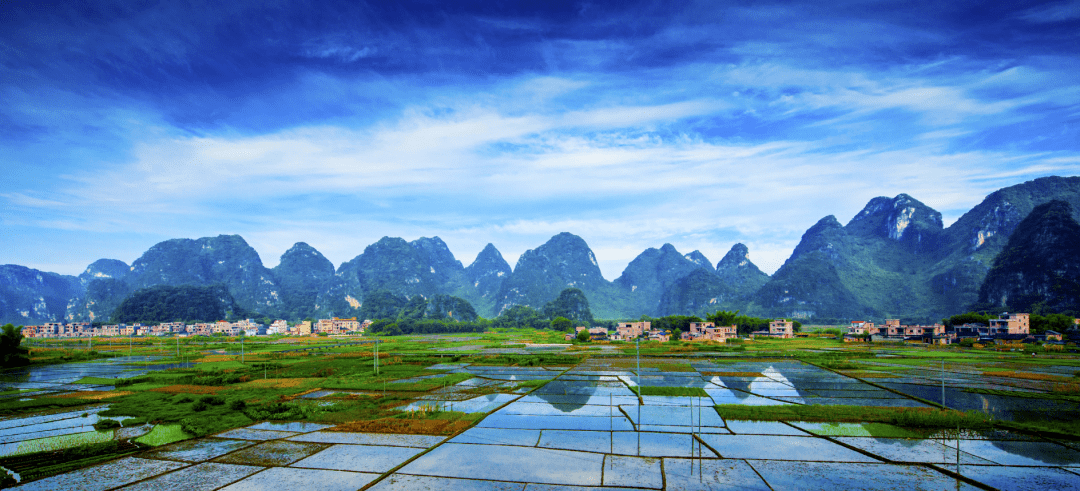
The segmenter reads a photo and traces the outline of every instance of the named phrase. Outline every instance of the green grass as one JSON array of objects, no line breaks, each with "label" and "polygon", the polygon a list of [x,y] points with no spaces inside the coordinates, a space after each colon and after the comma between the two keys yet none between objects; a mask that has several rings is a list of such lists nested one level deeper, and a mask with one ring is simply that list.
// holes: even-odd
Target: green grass
[{"label": "green grass", "polygon": [[11,399],[0,401],[0,415],[16,414],[21,412],[30,411],[35,411],[47,409],[66,408],[99,403],[96,401],[74,398],[43,397],[39,397],[26,401],[22,401]]},{"label": "green grass", "polygon": [[191,438],[192,436],[185,433],[180,424],[169,424],[167,425],[157,425],[147,434],[135,439],[135,442],[152,446],[159,446]]},{"label": "green grass", "polygon": [[385,382],[350,379],[328,379],[321,384],[324,389],[343,389],[379,391],[383,390],[392,391],[410,391],[423,392],[455,384],[473,378],[473,375],[466,373],[454,373],[446,376],[406,383],[397,383],[390,381]]},{"label": "green grass", "polygon": [[110,408],[98,414],[105,417],[116,416],[127,416],[143,418],[147,421],[156,424],[167,423],[180,423],[183,427],[184,431],[194,436],[202,436],[249,424],[253,421],[242,412],[229,409],[227,404],[203,404],[204,408],[199,410],[199,401],[203,396],[176,395],[157,392],[137,392],[128,395],[110,399]]},{"label": "green grass", "polygon": [[0,458],[0,465],[15,472],[19,473],[23,483],[66,472],[116,458],[132,454],[141,450],[139,446],[131,443],[118,441],[107,441],[98,443],[92,443],[72,448],[53,450]]},{"label": "green grass", "polygon": [[199,370],[206,371],[229,369],[235,370],[238,369],[247,369],[249,366],[238,361],[228,360],[230,361],[222,361],[198,363],[192,368]]},{"label": "green grass", "polygon": [[910,408],[828,405],[749,406],[741,405],[717,405],[716,410],[725,419],[760,421],[848,422],[853,423],[884,423],[907,428],[944,428],[985,429],[992,428],[994,424],[987,415],[973,411],[965,412],[927,408]]},{"label": "green grass", "polygon": [[584,357],[577,355],[551,354],[530,354],[526,355],[512,354],[500,354],[498,355],[491,355],[471,356],[461,361],[463,361],[478,365],[515,366],[559,366],[576,365],[582,361]]},{"label": "green grass", "polygon": [[105,385],[114,385],[117,381],[117,379],[98,377],[87,376],[80,379],[73,383],[80,384]]},{"label": "green grass", "polygon": [[1019,423],[1017,422],[1003,421],[999,422],[999,426],[1006,428],[1035,433],[1054,438],[1061,438],[1076,441],[1080,441],[1080,421],[1075,420],[1073,421],[1035,421]]},{"label": "green grass", "polygon": [[991,389],[975,388],[968,388],[963,390],[964,392],[1007,397],[1015,397],[1037,399],[1064,400],[1080,402],[1080,395],[1073,394],[1049,393]]},{"label": "green grass", "polygon": [[858,436],[882,438],[919,438],[927,436],[922,432],[914,431],[889,424],[883,423],[825,423],[820,428],[808,429],[807,431],[817,435],[830,436]]},{"label": "green grass", "polygon": [[13,455],[36,453],[60,450],[92,444],[103,443],[113,440],[113,431],[94,431],[88,432],[62,435],[31,440],[24,441],[19,443]]},{"label": "green grass", "polygon": [[541,379],[537,380],[529,380],[518,382],[516,389],[517,388],[529,388],[534,389],[539,388],[547,384],[552,379]]},{"label": "green grass", "polygon": [[646,386],[641,386],[639,392],[638,387],[631,387],[632,391],[641,395],[652,396],[678,396],[701,397],[708,397],[708,394],[702,388],[692,387],[668,387]]}]

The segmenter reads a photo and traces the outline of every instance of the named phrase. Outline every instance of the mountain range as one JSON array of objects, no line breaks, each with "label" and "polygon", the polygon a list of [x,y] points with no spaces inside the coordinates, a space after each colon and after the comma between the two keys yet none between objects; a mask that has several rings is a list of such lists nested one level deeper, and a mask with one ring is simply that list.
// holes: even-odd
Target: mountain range
[{"label": "mountain range", "polygon": [[[749,249],[738,243],[714,266],[699,250],[684,254],[668,243],[640,253],[613,282],[604,279],[590,246],[578,236],[561,232],[539,247],[524,252],[512,269],[493,244],[488,244],[467,268],[438,236],[410,241],[386,236],[337,268],[316,249],[300,241],[285,252],[276,268],[265,268],[257,252],[238,235],[168,240],[154,245],[131,265],[115,259],[98,259],[76,278],[15,265],[0,265],[0,321],[21,324],[64,321],[107,321],[120,303],[138,290],[161,285],[224,286],[240,308],[268,316],[294,318],[360,315],[365,298],[376,293],[405,297],[447,295],[467,300],[479,315],[491,318],[517,304],[540,310],[568,287],[582,290],[595,317],[606,319],[636,319],[642,315],[703,314],[719,310],[740,310],[745,314],[805,319],[900,318],[908,322],[932,321],[967,309],[978,301],[984,281],[1020,223],[1041,205],[1054,201],[1055,233],[1067,237],[1073,232],[1061,218],[1080,219],[1080,177],[1046,177],[997,190],[947,228],[943,226],[941,214],[909,195],[874,198],[845,225],[828,215],[809,228],[787,261],[770,277],[751,263]],[[1040,244],[1015,244],[1042,256],[1055,254],[1061,237]],[[1047,285],[1031,283],[1004,297],[1029,299]],[[1061,271],[1075,271],[1077,257],[1057,254],[1053,264]],[[1001,299],[1002,287],[993,287],[993,297]]]}]

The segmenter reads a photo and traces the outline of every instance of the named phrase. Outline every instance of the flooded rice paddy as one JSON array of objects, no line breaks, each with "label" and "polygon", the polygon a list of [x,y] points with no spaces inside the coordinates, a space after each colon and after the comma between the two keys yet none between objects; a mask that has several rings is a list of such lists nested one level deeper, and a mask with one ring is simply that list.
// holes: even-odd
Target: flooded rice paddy
[{"label": "flooded rice paddy", "polygon": [[[935,380],[933,370],[909,371],[902,376],[870,382],[795,361],[714,362],[664,359],[664,365],[683,364],[681,372],[644,368],[640,372],[624,368],[626,360],[599,359],[567,367],[509,367],[444,364],[432,368],[474,375],[473,379],[433,390],[401,408],[407,411],[447,410],[484,415],[473,427],[452,436],[341,432],[328,425],[301,422],[266,422],[160,447],[133,456],[24,484],[16,489],[36,490],[57,489],[224,489],[384,490],[439,489],[454,490],[733,489],[1080,489],[1080,444],[1001,431],[917,434],[884,424],[725,420],[712,406],[719,404],[930,407],[923,399],[940,403],[943,377],[947,407],[988,411],[996,417],[1021,417],[1027,412],[1054,411],[1076,418],[1076,406],[1056,401],[1018,399],[966,393],[961,389],[988,385],[983,377],[953,371]],[[92,409],[0,421],[4,445],[67,434],[82,434],[97,419]],[[107,366],[58,369],[21,384],[54,384],[50,390],[73,390],[71,384],[94,369],[94,375],[126,373],[121,364],[93,364]],[[698,388],[697,396],[637,395],[631,388]],[[475,396],[476,387],[488,387],[495,393]],[[543,386],[520,386],[525,381],[548,381]],[[310,397],[325,397],[334,391],[322,391]]]},{"label": "flooded rice paddy", "polygon": [[[137,437],[149,432],[152,428],[146,424],[133,428],[121,428],[98,431],[92,426],[99,421],[98,413],[107,409],[108,404],[103,404],[71,411],[52,411],[26,417],[0,420],[0,457],[63,449],[83,445]],[[44,395],[61,396],[81,391],[105,391],[113,389],[113,385],[76,383],[87,377],[103,379],[120,379],[134,377],[153,371],[188,366],[192,364],[144,364],[153,361],[158,357],[120,357],[90,362],[13,369],[0,372],[0,391],[31,390],[27,392],[0,395],[3,399],[14,399],[23,398],[27,395]]]}]

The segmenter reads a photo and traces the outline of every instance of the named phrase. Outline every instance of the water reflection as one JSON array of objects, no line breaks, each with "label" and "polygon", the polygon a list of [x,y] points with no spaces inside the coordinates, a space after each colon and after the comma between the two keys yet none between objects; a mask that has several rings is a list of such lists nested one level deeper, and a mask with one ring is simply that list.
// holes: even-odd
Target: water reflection
[{"label": "water reflection", "polygon": [[42,366],[21,367],[0,371],[0,388],[6,390],[22,388],[76,390],[92,389],[91,385],[68,386],[84,377],[93,377],[113,379],[128,378],[143,375],[152,371],[192,367],[194,363],[140,364],[161,359],[163,357],[135,356],[133,357],[120,357],[90,362],[82,362]]},{"label": "water reflection", "polygon": [[538,391],[534,391],[531,395],[537,396],[553,406],[563,412],[569,413],[584,407],[596,393],[597,387],[591,384],[572,384],[568,382],[560,382],[557,380],[548,383]]},{"label": "water reflection", "polygon": [[[950,408],[962,411],[979,411],[996,419],[1022,422],[1035,421],[1073,421],[1080,410],[1080,404],[1068,401],[1000,396],[965,392],[960,389],[946,387],[944,405]],[[882,383],[881,385],[903,393],[942,404],[942,388],[937,386],[891,383]]]}]

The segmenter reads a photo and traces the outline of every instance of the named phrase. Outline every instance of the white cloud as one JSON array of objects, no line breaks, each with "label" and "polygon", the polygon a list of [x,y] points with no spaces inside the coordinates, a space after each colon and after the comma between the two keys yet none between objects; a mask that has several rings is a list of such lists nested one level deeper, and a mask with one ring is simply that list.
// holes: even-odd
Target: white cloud
[{"label": "white cloud", "polygon": [[1056,2],[1030,9],[1023,13],[1019,18],[1036,23],[1053,23],[1069,21],[1080,18],[1080,1],[1073,0]]},{"label": "white cloud", "polygon": [[[783,263],[805,230],[823,216],[833,214],[844,224],[874,196],[907,193],[939,210],[966,210],[999,187],[1044,174],[1078,174],[1080,160],[1071,152],[954,150],[948,144],[996,121],[1019,118],[1017,107],[1044,101],[1053,88],[1021,75],[1042,72],[1033,68],[1005,70],[981,85],[963,77],[931,79],[915,70],[885,74],[797,69],[776,63],[714,69],[697,90],[671,96],[671,87],[686,87],[685,75],[708,72],[697,66],[669,75],[649,97],[633,97],[635,88],[611,78],[526,76],[500,85],[490,93],[449,94],[404,109],[397,119],[353,127],[322,124],[251,136],[222,132],[192,137],[161,124],[135,133],[131,158],[70,176],[50,195],[14,191],[1,195],[11,220],[22,225],[121,232],[137,230],[164,238],[240,232],[271,266],[295,241],[306,241],[321,251],[337,266],[383,236],[441,236],[466,266],[488,241],[494,243],[512,266],[520,254],[564,230],[583,236],[595,250],[608,280],[644,249],[672,241],[684,254],[698,248],[715,264],[736,241],[748,244],[753,262],[770,274]],[[755,111],[761,121],[826,132],[824,139],[800,139],[780,132],[737,138],[713,137],[684,122],[702,118],[719,127],[735,124],[743,111]],[[910,140],[858,142],[845,131],[883,131],[893,122],[869,116],[884,109],[900,109],[921,115]],[[1017,95],[987,102],[975,91],[1017,87]],[[803,117],[825,107],[829,116]],[[741,92],[727,100],[703,93],[727,94]]]}]

